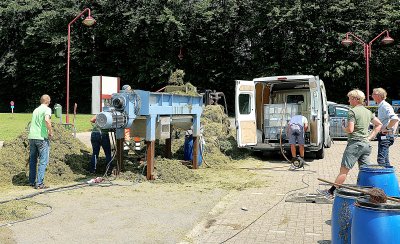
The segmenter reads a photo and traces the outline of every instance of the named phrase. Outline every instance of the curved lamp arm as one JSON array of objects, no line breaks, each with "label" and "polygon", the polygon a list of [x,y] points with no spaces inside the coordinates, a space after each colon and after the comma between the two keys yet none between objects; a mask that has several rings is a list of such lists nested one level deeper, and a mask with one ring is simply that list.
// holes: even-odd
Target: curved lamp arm
[{"label": "curved lamp arm", "polygon": [[372,43],[384,34],[386,34],[386,37],[383,39],[385,40],[385,38],[389,38],[393,41],[392,37],[391,39],[389,35],[389,34],[388,30],[385,30],[382,32],[369,42],[369,56],[371,56],[372,52],[371,54],[372,48]]},{"label": "curved lamp arm", "polygon": [[349,35],[351,36],[360,43],[364,45],[366,45],[366,42],[359,37],[353,33],[351,32],[347,32],[346,35],[346,39],[349,39]]},{"label": "curved lamp arm", "polygon": [[88,24],[84,22],[84,24],[89,26],[94,24],[96,22],[91,16],[91,11],[89,8],[85,8],[82,12],[77,15],[68,25],[67,48],[67,72],[66,77],[67,81],[66,88],[66,123],[69,123],[69,91],[70,65],[70,44],[71,36],[70,38],[71,29],[71,25],[77,20],[86,12],[88,12],[88,16],[89,17],[85,18],[89,20]]}]

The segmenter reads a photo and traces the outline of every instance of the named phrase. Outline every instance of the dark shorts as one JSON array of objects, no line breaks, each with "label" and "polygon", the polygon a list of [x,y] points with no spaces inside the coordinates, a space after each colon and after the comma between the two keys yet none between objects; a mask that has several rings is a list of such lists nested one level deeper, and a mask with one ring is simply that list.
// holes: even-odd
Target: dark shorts
[{"label": "dark shorts", "polygon": [[305,145],[304,130],[302,126],[298,126],[298,128],[294,127],[296,128],[291,127],[289,130],[289,144],[296,144],[296,141],[298,145],[299,144]]}]

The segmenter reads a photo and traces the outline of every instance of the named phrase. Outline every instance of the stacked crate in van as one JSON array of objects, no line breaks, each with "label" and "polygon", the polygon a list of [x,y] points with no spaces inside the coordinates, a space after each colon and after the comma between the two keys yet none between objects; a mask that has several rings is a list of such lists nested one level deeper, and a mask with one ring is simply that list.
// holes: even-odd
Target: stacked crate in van
[{"label": "stacked crate in van", "polygon": [[282,130],[282,134],[285,135],[288,122],[290,121],[291,117],[295,115],[300,114],[300,105],[296,103],[288,103],[285,108],[285,104],[264,104],[264,138],[267,140],[279,140],[280,138],[281,128]]}]

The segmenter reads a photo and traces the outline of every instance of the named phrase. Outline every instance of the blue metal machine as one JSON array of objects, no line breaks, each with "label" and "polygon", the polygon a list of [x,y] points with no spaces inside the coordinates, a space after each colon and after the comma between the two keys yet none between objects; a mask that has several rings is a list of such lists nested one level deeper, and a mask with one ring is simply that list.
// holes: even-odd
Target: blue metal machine
[{"label": "blue metal machine", "polygon": [[[156,122],[161,116],[188,115],[192,116],[193,135],[196,149],[198,144],[197,137],[200,136],[200,118],[202,111],[202,107],[203,101],[202,96],[193,96],[154,92],[139,90],[122,90],[112,95],[110,107],[104,107],[102,112],[96,116],[96,123],[100,128],[107,129],[116,129],[116,139],[123,140],[125,128],[131,128],[133,121],[139,116],[146,116],[146,141],[148,154],[147,155],[147,178],[152,180],[154,156],[154,144],[156,137]],[[193,160],[193,168],[197,168],[198,164],[197,159],[197,150],[195,150]]]}]

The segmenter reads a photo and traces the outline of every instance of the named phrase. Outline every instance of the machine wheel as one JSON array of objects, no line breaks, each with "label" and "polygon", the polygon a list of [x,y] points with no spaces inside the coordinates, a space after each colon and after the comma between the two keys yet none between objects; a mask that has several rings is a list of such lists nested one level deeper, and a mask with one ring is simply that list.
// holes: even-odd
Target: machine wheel
[{"label": "machine wheel", "polygon": [[321,149],[317,151],[316,152],[316,159],[323,159],[324,157],[324,146],[322,145]]}]

